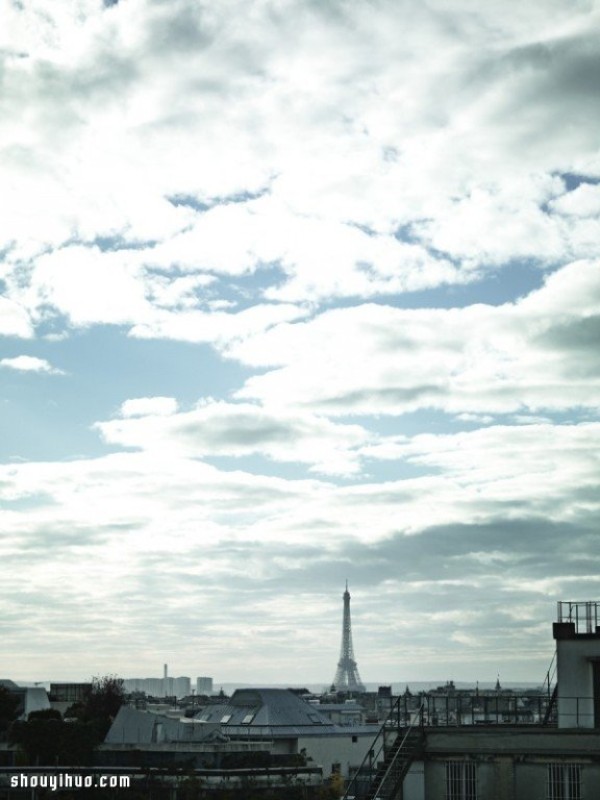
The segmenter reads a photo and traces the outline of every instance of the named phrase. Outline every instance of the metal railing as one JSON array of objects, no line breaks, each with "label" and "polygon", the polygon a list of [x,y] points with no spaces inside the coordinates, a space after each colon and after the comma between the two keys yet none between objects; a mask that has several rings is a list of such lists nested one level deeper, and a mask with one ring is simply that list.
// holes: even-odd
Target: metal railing
[{"label": "metal railing", "polygon": [[548,719],[548,710],[551,705],[552,692],[548,695],[545,687],[541,691],[533,693],[517,694],[506,692],[467,693],[461,692],[442,694],[424,694],[416,696],[402,696],[398,698],[388,719],[393,716],[397,728],[409,726],[414,715],[418,713],[424,726],[459,726],[487,724],[540,725],[546,720],[551,724],[556,722],[556,708],[552,708],[552,713]]},{"label": "metal railing", "polygon": [[575,623],[575,633],[596,633],[596,629],[600,626],[600,602],[596,601],[559,601],[557,604],[557,619],[559,623],[568,622]]},{"label": "metal railing", "polygon": [[388,733],[392,728],[396,731],[406,731],[413,723],[417,716],[421,727],[458,727],[492,725],[535,726],[564,724],[567,719],[571,727],[594,727],[594,698],[590,696],[564,696],[556,693],[556,684],[551,684],[551,693],[547,693],[546,684],[540,692],[526,694],[505,692],[478,694],[455,693],[451,694],[426,694],[414,696],[402,696],[398,698],[384,724]]}]

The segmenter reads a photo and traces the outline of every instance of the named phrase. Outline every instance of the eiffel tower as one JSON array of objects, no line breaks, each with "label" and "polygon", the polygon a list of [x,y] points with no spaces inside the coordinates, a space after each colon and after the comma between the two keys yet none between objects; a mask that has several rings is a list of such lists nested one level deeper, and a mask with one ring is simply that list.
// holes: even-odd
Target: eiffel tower
[{"label": "eiffel tower", "polygon": [[366,692],[365,688],[361,681],[354,656],[352,640],[350,608],[350,594],[348,590],[348,584],[346,580],[346,588],[343,597],[344,601],[342,639],[340,657],[332,688],[335,691],[360,692]]}]

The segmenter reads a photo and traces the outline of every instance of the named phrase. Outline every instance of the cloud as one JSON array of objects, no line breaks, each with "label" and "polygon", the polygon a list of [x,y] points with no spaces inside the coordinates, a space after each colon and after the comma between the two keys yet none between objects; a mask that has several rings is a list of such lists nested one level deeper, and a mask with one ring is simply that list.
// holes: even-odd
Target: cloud
[{"label": "cloud", "polygon": [[555,199],[551,204],[554,211],[563,215],[571,217],[596,217],[600,216],[600,185],[587,183],[582,183],[574,190]]},{"label": "cloud", "polygon": [[120,410],[122,417],[126,418],[150,415],[155,416],[168,416],[176,413],[178,405],[176,399],[169,397],[148,397],[129,399],[123,403]]},{"label": "cloud", "polygon": [[[171,534],[179,530],[177,551],[185,554],[186,548],[229,541],[294,542],[316,547],[325,552],[353,541],[376,543],[394,536],[419,533],[441,524],[483,524],[519,518],[541,526],[547,523],[582,524],[594,520],[598,513],[597,445],[600,432],[598,424],[501,426],[450,435],[423,434],[393,441],[395,452],[379,453],[364,446],[362,456],[373,458],[390,458],[420,465],[424,473],[416,477],[339,485],[329,481],[286,479],[219,469],[197,460],[209,437],[212,452],[247,452],[275,447],[290,433],[290,450],[300,450],[308,443],[288,424],[288,430],[259,427],[260,413],[248,421],[248,410],[243,407],[235,418],[232,409],[218,405],[197,416],[180,414],[155,418],[159,425],[153,430],[148,417],[124,420],[123,428],[104,423],[103,430],[131,446],[135,436],[148,438],[143,452],[119,453],[93,460],[7,465],[0,470],[3,500],[8,503],[5,530],[27,538],[27,531],[47,525],[96,531],[109,530],[111,536],[125,536],[133,548],[139,535],[146,537],[146,550],[160,552],[172,548]],[[328,431],[330,438],[362,434],[355,426],[339,426]],[[11,509],[10,503],[24,497],[41,498],[26,509]],[[325,460],[333,447],[327,440],[313,457]],[[173,446],[158,447],[159,435],[174,438]]]},{"label": "cloud", "polygon": [[66,374],[61,370],[53,367],[47,360],[31,356],[23,355],[11,358],[4,358],[0,360],[0,367],[2,367],[23,372],[34,372],[58,375]]},{"label": "cloud", "polygon": [[[509,13],[494,2],[475,12],[460,2],[411,8],[380,0],[374,7],[261,4],[249,17],[235,0],[212,7],[178,2],[165,6],[142,1],[105,8],[90,1],[74,12],[66,3],[49,13],[35,5],[9,12],[7,47],[18,40],[22,59],[6,54],[2,108],[4,147],[0,170],[6,190],[0,246],[5,249],[9,298],[39,319],[54,309],[67,315],[70,325],[126,324],[158,338],[183,336],[177,324],[155,319],[157,309],[192,308],[216,274],[237,280],[275,264],[279,271],[254,290],[255,300],[322,303],[338,298],[389,295],[472,281],[521,257],[550,269],[568,260],[594,256],[599,224],[593,188],[568,188],[564,175],[573,172],[591,180],[597,174],[593,77],[598,67],[594,9],[551,2],[524,14],[514,2]],[[120,253],[102,257],[97,248],[118,241]],[[585,124],[563,126],[564,112]]]},{"label": "cloud", "polygon": [[[243,203],[235,202],[220,204],[204,212],[190,228],[153,249],[149,257],[151,263],[166,268],[176,265],[178,269],[193,270],[204,269],[223,275],[236,276],[255,272],[265,265],[277,265],[279,272],[264,293],[266,299],[292,302],[317,301],[332,297],[354,297],[416,290],[464,280],[451,263],[431,256],[423,246],[403,242],[392,235],[370,233],[346,222],[323,219],[315,215],[293,214],[280,199],[264,196]],[[228,235],[231,230],[236,230],[235,238]]]},{"label": "cloud", "polygon": [[328,414],[369,413],[402,414],[419,409],[436,408],[453,414],[476,413],[490,414],[584,407],[596,409],[600,402],[597,379],[598,358],[594,340],[600,308],[600,287],[598,264],[594,261],[575,262],[550,275],[544,287],[513,303],[495,306],[481,304],[449,309],[401,309],[375,304],[329,310],[310,320],[276,326],[268,332],[235,344],[225,352],[247,365],[271,368],[249,378],[236,396],[271,403],[287,403]]},{"label": "cloud", "polygon": [[[561,513],[563,500],[569,505],[592,494],[597,481],[597,460],[593,443],[600,434],[600,424],[594,422],[575,425],[532,424],[521,426],[493,426],[473,431],[442,435],[424,434],[397,440],[394,448],[390,440],[380,451],[377,445],[366,450],[371,457],[406,459],[434,471],[440,470],[453,485],[449,493],[443,492],[440,500],[454,492],[476,506],[481,500],[492,514],[494,508],[503,515],[511,516],[511,508],[501,508],[504,503],[511,504],[520,515],[523,502],[536,514],[541,512],[548,520]],[[515,469],[515,458],[519,459],[519,468]]]},{"label": "cloud", "polygon": [[122,419],[96,423],[96,427],[107,443],[159,453],[175,453],[189,457],[240,457],[258,454],[274,461],[307,464],[314,471],[337,475],[348,475],[359,471],[359,461],[355,452],[370,439],[368,432],[359,425],[341,425],[315,415],[274,412],[250,403],[230,403],[207,400],[201,403],[192,411],[176,413],[176,402],[169,398],[148,398],[126,401],[122,407]]},{"label": "cloud", "polygon": [[217,292],[212,287],[216,277],[204,273],[184,276],[177,271],[173,277],[156,271],[155,266],[145,266],[145,249],[122,249],[103,251],[97,246],[71,245],[37,257],[31,278],[23,278],[20,266],[9,277],[10,288],[23,307],[29,308],[32,316],[38,324],[64,316],[73,328],[107,324],[129,326],[131,336],[142,338],[168,338],[196,342],[211,342],[234,340],[266,329],[279,322],[305,316],[307,312],[295,305],[284,303],[256,303],[240,310],[221,311]]},{"label": "cloud", "polygon": [[[351,577],[357,651],[363,677],[422,676],[425,663],[439,676],[439,641],[445,641],[444,660],[470,677],[508,662],[523,675],[543,675],[552,647],[549,625],[557,595],[599,589],[593,541],[598,521],[599,290],[598,9],[589,3],[435,0],[426,3],[260,2],[119,1],[8,3],[0,37],[0,181],[0,335],[25,339],[45,336],[98,392],[48,396],[58,413],[47,439],[78,441],[77,424],[97,435],[99,458],[52,458],[41,436],[38,462],[1,464],[3,582],[3,641],[22,674],[38,678],[40,649],[52,674],[136,671],[178,656],[185,671],[217,664],[222,677],[240,678],[239,663],[257,680],[330,680],[337,659],[342,582]],[[9,382],[3,400],[22,430],[39,410]],[[121,335],[147,359],[126,375],[117,371]],[[4,368],[54,371],[41,357],[4,359]],[[206,393],[204,344],[221,396],[191,402]],[[179,369],[180,341],[199,360],[184,376]],[[158,351],[173,356],[173,369],[157,375]]]},{"label": "cloud", "polygon": [[204,311],[199,309],[181,311],[176,314],[160,311],[151,315],[147,322],[134,325],[130,332],[131,337],[146,339],[160,338],[199,343],[203,342],[210,343],[223,347],[232,342],[242,340],[265,331],[283,321],[288,321],[306,316],[306,311],[292,304],[276,304],[258,303],[237,312],[219,310]]},{"label": "cloud", "polygon": [[9,336],[13,336],[21,338],[33,338],[33,326],[29,315],[25,308],[13,301],[5,297],[0,296],[0,335]]},{"label": "cloud", "polygon": [[70,246],[41,256],[37,259],[35,272],[29,286],[22,295],[36,308],[38,317],[45,318],[50,307],[67,316],[75,326],[84,326],[96,323],[123,324],[150,318],[151,308],[144,295],[144,284],[138,279],[139,267],[127,254],[102,253],[98,247]]},{"label": "cloud", "polygon": [[[514,645],[529,642],[531,660],[541,668],[551,649],[549,627],[557,594],[599,587],[592,543],[598,520],[598,424],[496,428],[451,436],[419,436],[405,439],[395,458],[418,461],[430,473],[418,478],[344,486],[321,480],[288,480],[219,469],[199,462],[193,454],[148,450],[75,461],[1,466],[0,487],[3,503],[2,561],[22,566],[2,584],[6,626],[25,602],[37,604],[40,597],[24,597],[24,585],[15,578],[26,560],[29,585],[46,598],[45,627],[28,626],[27,633],[71,643],[75,652],[86,650],[96,668],[108,665],[132,675],[137,665],[122,653],[123,630],[137,647],[151,647],[143,621],[152,619],[166,650],[180,646],[183,664],[195,665],[194,646],[183,634],[195,618],[202,638],[209,637],[221,678],[237,675],[235,661],[225,651],[245,652],[249,643],[238,638],[242,619],[254,631],[253,640],[265,644],[294,617],[296,634],[282,641],[296,655],[308,642],[319,642],[321,657],[302,664],[303,675],[319,679],[336,664],[341,608],[331,589],[346,576],[351,580],[356,647],[363,676],[376,680],[397,666],[397,642],[410,639],[415,646],[402,660],[403,675],[421,675],[423,660],[437,653],[436,633],[474,637],[466,647],[457,640],[448,653],[448,664],[476,678],[468,662],[475,659],[482,670],[509,659],[513,676],[531,674],[531,666],[514,658]],[[27,653],[29,645],[21,627],[10,631],[20,652]],[[89,647],[104,617],[103,655]],[[252,669],[276,682],[275,672],[258,660]],[[73,597],[83,606],[79,626],[72,628]],[[281,653],[291,678],[301,679],[288,655]],[[36,557],[51,544],[61,558]],[[15,502],[29,496],[31,506],[19,509]],[[439,616],[441,608],[453,613],[452,618]],[[52,644],[47,663],[56,663]],[[214,418],[226,409],[208,409]],[[225,437],[225,426],[213,434]],[[239,621],[232,631],[231,614]]]}]

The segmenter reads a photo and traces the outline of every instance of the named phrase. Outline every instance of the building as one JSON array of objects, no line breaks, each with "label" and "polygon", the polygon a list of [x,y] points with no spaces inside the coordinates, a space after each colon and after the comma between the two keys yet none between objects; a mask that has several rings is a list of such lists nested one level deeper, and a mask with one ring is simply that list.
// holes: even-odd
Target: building
[{"label": "building", "polygon": [[92,689],[92,684],[87,681],[82,683],[50,683],[50,700],[56,702],[68,703],[72,704],[85,702]]},{"label": "building", "polygon": [[405,696],[398,698],[387,721],[380,729],[365,760],[348,785],[345,798],[357,800],[536,800],[597,800],[600,796],[600,631],[598,616],[599,602],[569,603],[558,603],[558,618],[552,629],[556,642],[556,687],[549,680],[545,692],[524,696],[503,691],[499,683],[493,693],[462,695],[454,687],[408,700]]},{"label": "building", "polygon": [[213,678],[204,676],[202,677],[197,677],[196,682],[196,693],[199,695],[210,696],[213,692]]},{"label": "building", "polygon": [[595,602],[574,603],[561,601],[558,605],[558,618],[553,627],[553,633],[557,644],[556,655],[557,674],[562,677],[557,681],[558,713],[558,726],[562,728],[600,728],[600,635],[599,604]]},{"label": "building", "polygon": [[337,725],[344,726],[355,726],[364,724],[366,715],[363,706],[352,700],[348,700],[342,703],[328,702],[315,704],[315,708],[332,722]]},{"label": "building", "polygon": [[289,690],[279,689],[239,689],[225,702],[208,704],[191,719],[175,719],[126,706],[122,707],[109,730],[101,754],[108,765],[119,766],[131,765],[133,756],[142,758],[141,766],[173,766],[179,763],[193,763],[195,769],[221,770],[227,765],[244,763],[263,770],[267,765],[310,770],[306,774],[313,781],[316,769],[321,778],[337,773],[347,777],[361,764],[377,730],[377,726],[335,724],[314,705],[307,702]]},{"label": "building", "polygon": [[180,698],[185,697],[191,694],[191,679],[185,676],[181,676],[176,678],[165,675],[163,678],[135,678],[125,679],[123,683],[125,691],[129,693],[138,692],[154,697],[175,697]]},{"label": "building", "polygon": [[173,679],[172,691],[168,694],[179,698],[188,697],[191,693],[191,679],[186,676],[181,676]]},{"label": "building", "polygon": [[50,709],[51,707],[47,691],[43,686],[22,686],[15,683],[11,680],[4,679],[0,679],[0,686],[18,699],[18,704],[15,712],[18,718],[26,720],[29,714],[36,711],[40,711]]}]

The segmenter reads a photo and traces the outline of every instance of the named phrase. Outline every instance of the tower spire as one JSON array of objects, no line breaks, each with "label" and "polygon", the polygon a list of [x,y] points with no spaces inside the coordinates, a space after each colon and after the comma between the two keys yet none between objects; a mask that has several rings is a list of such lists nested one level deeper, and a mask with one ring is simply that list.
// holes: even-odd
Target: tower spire
[{"label": "tower spire", "polygon": [[352,640],[350,608],[350,594],[348,590],[348,582],[346,579],[346,586],[343,598],[344,603],[343,608],[343,616],[342,639],[340,655],[333,684],[333,688],[338,691],[364,692],[365,688],[360,678],[356,661],[354,656]]}]

